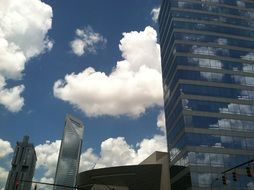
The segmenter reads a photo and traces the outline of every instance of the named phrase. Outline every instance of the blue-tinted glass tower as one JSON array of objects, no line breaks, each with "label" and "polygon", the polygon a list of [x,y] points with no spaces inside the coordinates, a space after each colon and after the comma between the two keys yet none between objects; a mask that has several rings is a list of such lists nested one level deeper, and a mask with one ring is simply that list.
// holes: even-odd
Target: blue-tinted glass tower
[{"label": "blue-tinted glass tower", "polygon": [[[83,136],[84,126],[81,121],[76,118],[72,117],[74,116],[67,115],[65,119],[65,123],[64,132],[61,144],[59,155],[56,172],[55,177],[55,184],[73,187],[76,186],[76,178],[78,173],[80,158],[82,143]],[[74,188],[68,188],[64,187],[54,186],[54,190],[70,190]]]},{"label": "blue-tinted glass tower", "polygon": [[37,159],[35,150],[33,144],[29,143],[29,137],[25,135],[22,142],[17,142],[17,143],[13,157],[11,164],[12,166],[8,176],[5,188],[5,190],[30,190],[31,188],[31,182],[27,181],[32,181],[36,164]]},{"label": "blue-tinted glass tower", "polygon": [[165,110],[167,131],[168,149],[170,154],[171,176],[171,184],[172,190],[181,189],[243,189],[254,188],[253,178],[247,177],[245,169],[236,169],[239,181],[233,181],[231,174],[227,173],[227,185],[222,185],[220,172],[254,158],[254,29],[254,0],[163,0],[160,11],[159,19],[161,52]]}]

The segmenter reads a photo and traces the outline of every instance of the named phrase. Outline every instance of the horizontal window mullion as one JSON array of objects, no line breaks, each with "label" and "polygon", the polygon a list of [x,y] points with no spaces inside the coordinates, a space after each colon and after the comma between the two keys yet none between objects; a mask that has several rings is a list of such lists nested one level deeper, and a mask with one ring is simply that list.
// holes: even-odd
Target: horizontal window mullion
[{"label": "horizontal window mullion", "polygon": [[232,88],[240,89],[245,90],[252,90],[253,92],[254,88],[253,86],[248,86],[239,84],[227,83],[218,82],[210,81],[193,80],[187,79],[179,79],[178,82],[180,84],[186,84],[203,85],[219,87]]},{"label": "horizontal window mullion", "polygon": [[254,73],[245,72],[237,70],[237,71],[230,70],[221,68],[216,69],[214,68],[205,67],[197,66],[190,66],[182,65],[178,64],[177,67],[178,70],[183,70],[196,71],[218,73],[226,74],[235,75],[243,76],[254,77]]},{"label": "horizontal window mullion", "polygon": [[210,12],[203,10],[205,11],[201,10],[186,8],[184,8],[172,7],[171,10],[175,11],[179,11],[183,12],[182,11],[194,13],[198,13],[217,16],[222,16],[226,17],[239,19],[246,20],[247,20],[248,22],[249,18],[236,15],[228,14],[217,13],[210,11]]},{"label": "horizontal window mullion", "polygon": [[197,30],[181,29],[178,28],[174,29],[174,32],[188,33],[195,34],[205,35],[214,36],[229,38],[236,39],[251,41],[254,41],[254,38],[248,37],[239,36],[228,34],[221,33],[215,32],[205,31]]},{"label": "horizontal window mullion", "polygon": [[205,58],[224,61],[229,61],[241,63],[254,64],[254,61],[252,60],[247,60],[239,58],[235,58],[223,56],[213,55],[196,54],[183,52],[176,52],[176,56],[186,56],[194,58]]},{"label": "horizontal window mullion", "polygon": [[[254,11],[254,9],[247,8],[235,6],[230,5],[226,4],[218,3],[214,2],[204,2],[207,4],[207,5],[211,5],[221,7],[230,8],[239,10],[250,11]],[[197,0],[180,0],[182,1],[194,3],[200,3],[198,4],[203,3],[205,3],[203,2],[205,1]]]},{"label": "horizontal window mullion", "polygon": [[217,43],[211,42],[199,42],[187,40],[175,40],[174,42],[177,46],[177,44],[190,45],[198,45],[204,47],[212,47],[228,49],[233,50],[245,51],[247,53],[254,52],[254,49],[250,48],[245,48],[229,45],[221,45]]},{"label": "horizontal window mullion", "polygon": [[239,120],[254,121],[254,117],[252,116],[236,114],[221,113],[217,112],[208,112],[204,111],[188,110],[183,110],[183,115],[201,116],[208,117],[213,117],[225,119],[235,119]]},{"label": "horizontal window mullion", "polygon": [[239,29],[243,30],[254,31],[254,29],[251,27],[244,27],[231,24],[221,23],[220,23],[213,21],[206,21],[195,19],[196,20],[192,19],[191,19],[175,18],[175,17],[171,20],[175,21],[186,22],[193,23],[197,24],[197,23],[201,24],[205,24],[218,26],[222,26],[226,27]]},{"label": "horizontal window mullion", "polygon": [[247,100],[237,99],[222,97],[207,96],[203,95],[194,95],[188,94],[184,94],[180,96],[182,97],[180,98],[185,99],[205,101],[214,102],[230,103],[234,103],[244,105],[254,105],[254,100]]}]

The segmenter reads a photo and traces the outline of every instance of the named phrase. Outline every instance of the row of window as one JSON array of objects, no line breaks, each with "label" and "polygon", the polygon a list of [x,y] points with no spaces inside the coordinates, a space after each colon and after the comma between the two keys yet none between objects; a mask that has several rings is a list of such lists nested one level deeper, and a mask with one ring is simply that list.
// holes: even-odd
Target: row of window
[{"label": "row of window", "polygon": [[201,81],[218,82],[223,83],[236,84],[250,86],[254,86],[254,77],[243,76],[237,75],[228,74],[218,73],[209,72],[197,71],[181,70],[177,70],[172,80],[170,80],[171,78],[169,75],[165,81],[164,81],[168,86],[171,89],[169,90],[173,90],[177,83],[180,79],[191,80]]},{"label": "row of window", "polygon": [[249,40],[245,40],[233,38],[230,38],[222,37],[218,35],[209,35],[188,33],[184,32],[185,33],[175,32],[174,34],[174,38],[177,40],[184,40],[200,42],[211,42],[216,43],[220,45],[229,45],[238,47],[253,48],[254,48],[254,41]]},{"label": "row of window", "polygon": [[213,129],[217,129],[235,131],[250,132],[254,132],[254,121],[241,120],[233,119],[221,118],[213,117],[197,116],[193,116],[187,115],[184,117],[185,121],[186,127],[191,127],[209,129],[209,128]]},{"label": "row of window", "polygon": [[[175,33],[174,34],[174,38],[170,38],[170,36],[166,36],[166,37],[163,41],[162,39],[161,49],[163,57],[162,56],[162,61],[165,62],[170,62],[169,57],[172,56],[172,53],[180,52],[198,54],[212,56],[224,56],[229,57],[246,60],[254,61],[253,53],[254,55],[254,53],[246,50],[244,51],[240,50],[228,49],[222,46],[223,47],[214,47],[204,46],[192,44],[186,44],[184,43],[180,44],[176,44],[174,49],[172,49],[175,40],[187,40],[200,42],[204,43],[211,42],[221,45],[229,45],[239,47],[239,46],[248,48],[252,48],[254,47],[254,43],[253,41],[249,41],[237,39],[221,38],[218,36],[214,36],[198,34]],[[240,31],[237,31],[238,35],[239,35]],[[172,31],[171,31],[167,34],[171,34]],[[203,30],[206,31],[210,29],[208,29]],[[231,31],[234,29],[228,29]],[[190,23],[188,24],[192,24],[194,23]],[[253,35],[254,37],[254,33],[253,31]],[[171,29],[169,30],[172,30],[172,26]]]},{"label": "row of window", "polygon": [[[219,82],[217,81],[228,83],[245,85],[249,86],[253,86],[254,84],[254,78],[252,77],[227,74],[218,73],[206,72],[192,71],[188,71],[180,70],[182,71],[177,71],[177,72],[173,80],[173,81],[169,87],[171,91],[174,89],[176,82],[180,79],[201,80],[206,81],[210,81]],[[164,84],[165,84],[169,85],[170,81],[170,79],[174,76],[172,76],[178,64],[189,65],[194,65],[192,66],[198,65],[214,67],[219,67],[223,68],[224,66],[230,69],[235,70],[240,69],[244,71],[245,72],[253,72],[253,66],[249,64],[239,64],[226,61],[222,61],[206,59],[196,58],[181,57],[177,57],[177,58],[170,67],[170,65],[163,65],[163,75],[166,76],[166,80],[164,80]],[[207,50],[208,51],[212,50],[209,48],[210,49],[201,48],[198,53],[208,54]],[[252,57],[252,54],[248,55]],[[172,61],[171,59],[168,61]]]},{"label": "row of window", "polygon": [[[222,69],[234,71],[239,71],[251,73],[254,73],[254,64],[252,64],[240,63],[231,61],[219,60],[208,58],[191,57],[183,56],[177,56],[175,60],[175,61],[177,65],[196,66],[208,68],[218,69]],[[252,54],[248,55],[251,56],[251,55]],[[254,59],[254,56],[253,57]]]},{"label": "row of window", "polygon": [[182,43],[180,44],[176,44],[175,47],[176,52],[190,53],[197,54],[212,56],[216,55],[219,56],[223,56],[240,59],[249,60],[254,60],[253,55],[254,53],[252,52],[236,50],[219,47],[201,46],[203,45],[187,44]]},{"label": "row of window", "polygon": [[236,114],[246,115],[250,116],[254,116],[254,105],[246,105],[233,103],[217,102],[205,101],[197,100],[183,99],[182,101],[184,109],[189,110],[196,111],[215,112],[219,113]]},{"label": "row of window", "polygon": [[[202,146],[222,148],[242,149],[253,150],[254,148],[254,138],[246,138],[238,137],[224,136],[204,134],[186,134],[181,137],[170,151],[170,155],[171,161],[179,154],[183,147],[188,146],[186,145],[193,146]],[[218,119],[217,123],[214,123],[207,126],[208,124],[204,122],[206,118],[201,116],[199,119],[195,118],[192,119],[192,123],[195,127],[206,128],[215,128],[217,124],[219,129],[228,130],[250,131],[253,132],[254,130],[254,122],[250,121],[242,121],[231,119]],[[184,127],[180,122],[178,127],[177,125],[171,132],[168,137],[168,143],[171,144],[175,139],[175,138]],[[197,124],[198,121],[203,122]],[[189,123],[186,123],[187,127]]]},{"label": "row of window", "polygon": [[[231,103],[223,103],[206,101],[192,100],[188,100],[184,99],[182,105],[180,101],[176,106],[175,104],[180,94],[179,87],[176,92],[172,98],[166,100],[166,106],[165,113],[170,116],[166,118],[168,127],[170,128],[178,117],[183,107],[188,110],[206,111],[210,111],[223,113],[227,113],[249,115],[253,115],[253,105],[242,105]],[[249,121],[245,121],[235,120],[204,117],[192,116],[188,116],[188,120],[186,119],[186,125],[195,127],[208,128],[218,128],[230,130],[235,130],[254,131],[254,127],[252,128],[250,127],[254,125],[254,122]],[[192,85],[181,85],[182,93],[202,95],[220,96],[230,98],[236,98],[232,96],[237,96],[239,100],[244,96],[245,99],[253,99],[253,91],[243,91],[236,89],[211,87]],[[240,93],[247,93],[244,95],[240,96]],[[176,108],[172,111],[173,106]],[[173,136],[177,135],[175,132]],[[249,95],[246,94],[249,92]],[[183,125],[179,125],[178,127]]]},{"label": "row of window", "polygon": [[220,97],[226,98],[239,99],[254,100],[254,91],[237,89],[231,88],[226,88],[209,86],[193,85],[185,84],[181,84],[180,87],[181,90],[180,90],[182,94],[201,95],[205,96]]},{"label": "row of window", "polygon": [[[175,141],[175,139],[180,132],[183,131],[184,127],[198,128],[207,129],[214,129],[232,131],[250,132],[254,132],[254,121],[240,120],[233,119],[219,118],[214,117],[196,116],[188,116],[180,117],[178,120],[174,125],[175,126],[166,126],[169,127],[167,131],[170,131],[168,135],[168,143],[171,144]],[[249,140],[247,140],[248,142],[242,144],[248,144],[247,148],[248,146],[249,148]],[[175,127],[172,130],[171,127]]]},{"label": "row of window", "polygon": [[195,166],[199,166],[218,167],[233,167],[237,165],[241,164],[252,159],[252,156],[246,155],[225,154],[214,153],[198,152],[197,152],[188,152],[184,154],[174,165],[183,166],[188,166],[190,165]]},{"label": "row of window", "polygon": [[[203,134],[189,133],[185,133],[170,150],[170,156],[172,161],[180,152],[185,146],[196,146],[207,147],[224,148],[233,149],[250,150],[254,150],[254,138],[245,138],[241,137],[223,136],[219,135]],[[224,161],[221,161],[221,164],[224,164]],[[202,164],[206,164],[208,163],[204,163]],[[196,160],[197,159],[193,160],[196,161]],[[215,166],[217,165],[212,165]]]},{"label": "row of window", "polygon": [[247,27],[253,27],[254,25],[254,21],[250,19],[250,20],[241,19],[237,18],[231,18],[223,16],[215,15],[208,14],[211,12],[209,11],[205,13],[195,12],[187,12],[183,10],[180,11],[182,12],[178,11],[172,11],[172,13],[173,17],[184,18],[190,19],[189,18],[206,21],[213,21],[230,24]]},{"label": "row of window", "polygon": [[[170,54],[166,55],[162,65],[163,71],[162,71],[164,75],[165,76],[169,77],[169,71],[172,76],[172,74],[176,67],[176,65],[198,66],[202,67],[219,69],[223,69],[235,71],[240,71],[253,73],[254,71],[254,65],[252,64],[242,63],[230,61],[216,59],[216,56],[230,56],[235,55],[233,56],[239,59],[240,58],[244,63],[244,60],[251,61],[254,63],[254,53],[248,52],[244,52],[220,48],[206,47],[194,45],[189,45],[177,44],[175,49],[177,52],[177,50],[182,52],[195,54],[197,55],[193,57],[183,56],[176,56],[174,62],[173,60],[174,56],[173,55],[174,51]],[[198,55],[201,55],[214,56],[214,59],[210,58],[199,58]],[[221,40],[223,39],[217,39],[219,40],[217,41]]]},{"label": "row of window", "polygon": [[177,19],[174,22],[174,28],[190,30],[194,30],[207,31],[219,33],[233,35],[237,35],[241,34],[241,36],[252,37],[254,36],[254,31],[246,30],[245,30],[242,28],[237,28],[229,26],[224,26],[216,24],[211,24],[208,22],[206,23],[200,22],[197,20],[192,20],[184,21],[186,20],[179,21],[181,20]]},{"label": "row of window", "polygon": [[[178,97],[182,94],[189,94],[211,96],[216,96],[236,99],[254,99],[254,91],[250,91],[237,89],[225,88],[213,87],[194,85],[181,84],[177,89],[171,99],[167,99],[165,109],[166,115],[170,115],[166,118],[167,122],[168,132],[174,124],[174,129],[170,132],[169,137],[169,143],[172,143],[170,139],[173,139],[182,130],[184,126],[184,122],[182,117],[175,123],[178,117],[182,110],[182,105],[179,103],[176,105]],[[244,121],[232,119],[227,119],[211,117],[191,116],[187,115],[189,116],[185,116],[185,124],[187,127],[204,128],[221,129],[225,130],[242,131],[254,131],[254,122],[250,121]],[[183,100],[183,104],[186,109],[190,110],[207,111],[211,111],[223,113],[230,113],[237,114],[252,115],[253,106],[247,105],[243,105],[224,103],[219,103],[220,106],[211,102],[198,101],[197,105],[193,107],[188,106],[189,101],[193,101],[197,102],[197,100]],[[175,106],[175,107],[173,111],[171,110]],[[213,108],[209,108],[210,105]]]},{"label": "row of window", "polygon": [[[191,173],[192,187],[201,187],[209,189],[218,189],[216,188],[223,189],[230,189],[235,188],[233,189],[249,190],[254,189],[253,179],[249,177],[246,175],[237,175],[238,181],[233,181],[232,177],[232,173],[230,172],[227,177],[227,184],[226,186],[222,183],[221,176],[217,176],[219,175],[215,173],[205,173],[197,172],[193,172]],[[219,180],[214,180],[217,178],[219,178]]]},{"label": "row of window", "polygon": [[[214,1],[210,0],[202,1],[192,1],[190,2],[182,0],[173,0],[171,4],[172,7],[186,8],[198,10],[203,10],[212,12],[217,13],[231,14],[241,16],[252,16],[248,14],[253,10],[251,10],[247,11],[240,8],[254,8],[254,3],[246,2],[238,0],[239,1],[229,0],[222,0]],[[224,4],[232,6],[236,6],[231,8],[232,7],[218,6]],[[207,3],[215,3],[214,5]]]},{"label": "row of window", "polygon": [[[192,152],[190,152],[185,154],[182,158],[177,161],[175,165],[180,166],[196,165],[200,166],[221,167],[233,167],[237,165],[241,164],[252,159],[252,156],[238,155],[226,154],[204,153]],[[204,187],[208,187],[211,188],[211,184],[213,188],[218,187],[222,187],[223,190],[225,187],[229,188],[233,186],[234,187],[238,189],[253,189],[253,185],[252,181],[253,179],[249,177],[248,178],[246,174],[240,174],[242,175],[237,174],[237,178],[238,180],[236,182],[232,180],[232,174],[233,173],[229,172],[225,174],[227,179],[227,186],[223,185],[221,180],[214,180],[217,178],[221,179],[221,175],[217,173],[208,173],[207,171],[201,172],[191,171],[191,174],[192,186]],[[241,168],[245,171],[245,165]]]},{"label": "row of window", "polygon": [[[239,89],[227,88],[214,87],[204,86],[195,85],[181,84],[176,90],[173,96],[169,99],[165,99],[165,111],[168,115],[172,112],[172,115],[166,120],[170,127],[182,110],[182,106],[180,102],[178,104],[173,112],[172,111],[173,107],[174,107],[177,102],[177,100],[181,94],[200,95],[218,97],[222,97],[236,99],[242,99],[253,100],[254,98],[254,91],[243,90]],[[219,108],[215,109],[215,111],[219,111],[222,113],[229,113],[229,109],[231,112],[232,106],[237,110],[237,114],[238,113],[249,113],[251,112],[243,111],[238,111],[239,110],[246,109],[246,106],[247,105],[236,106],[232,104],[229,104],[225,103],[223,109]],[[186,109],[192,109],[187,103],[189,102],[188,101],[184,101],[184,105]],[[199,123],[205,127],[208,126],[203,124],[208,121],[202,122],[198,121],[197,124]],[[192,124],[188,122],[188,125],[192,126]],[[240,124],[238,122],[238,126],[242,128]],[[225,105],[230,107],[225,107]],[[247,109],[250,109],[249,106]],[[206,111],[208,110],[203,110]]]}]

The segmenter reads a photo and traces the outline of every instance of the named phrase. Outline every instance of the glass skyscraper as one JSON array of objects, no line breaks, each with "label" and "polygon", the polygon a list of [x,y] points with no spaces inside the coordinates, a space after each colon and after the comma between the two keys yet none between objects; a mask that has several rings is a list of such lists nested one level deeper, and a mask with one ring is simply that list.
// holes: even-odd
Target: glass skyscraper
[{"label": "glass skyscraper", "polygon": [[163,0],[161,6],[159,18],[160,36],[165,113],[166,119],[168,148],[170,155],[171,179],[172,190],[197,189],[254,189],[254,182],[253,177],[247,177],[245,168],[235,170],[239,179],[233,182],[231,173],[226,173],[227,185],[222,185],[220,173],[230,168],[254,158],[254,29],[254,0]]},{"label": "glass skyscraper", "polygon": [[[81,121],[69,115],[67,115],[65,120],[65,124],[63,138],[61,144],[59,155],[56,172],[55,177],[55,184],[74,187],[75,185],[76,187],[76,178],[78,173],[80,157],[83,137],[84,126]],[[70,190],[74,188],[68,188],[64,187],[54,186],[54,190]]]}]

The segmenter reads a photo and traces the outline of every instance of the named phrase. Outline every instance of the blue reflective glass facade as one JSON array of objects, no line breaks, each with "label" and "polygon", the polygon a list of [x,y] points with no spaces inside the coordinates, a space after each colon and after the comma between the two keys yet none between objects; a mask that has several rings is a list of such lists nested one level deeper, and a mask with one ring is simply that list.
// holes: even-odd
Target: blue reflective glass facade
[{"label": "blue reflective glass facade", "polygon": [[[73,187],[76,186],[76,178],[78,173],[80,157],[83,137],[84,126],[81,121],[69,115],[67,115],[65,120],[65,124],[63,138],[61,144],[59,155],[56,172],[55,177],[55,184]],[[54,186],[54,190],[73,190],[73,188]]]},{"label": "blue reflective glass facade", "polygon": [[[173,190],[184,189],[254,189],[254,179],[246,176],[245,168],[237,169],[240,181],[234,182],[231,175],[227,176],[227,186],[223,185],[221,181],[215,181],[221,172],[254,158],[254,30],[254,1],[250,0],[163,0],[159,17],[160,37],[165,114],[166,118],[167,136],[171,167],[179,166],[171,176],[171,186]],[[180,188],[182,183],[181,178],[187,175],[191,176],[191,184]]]}]

